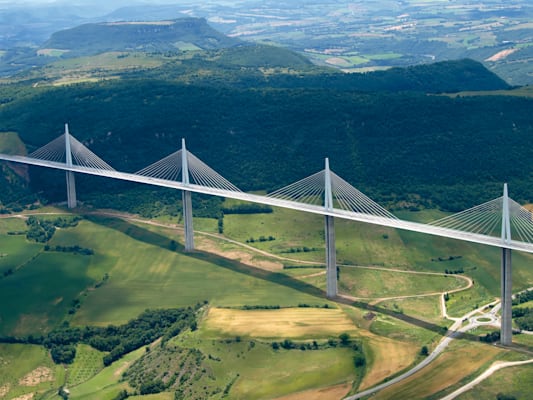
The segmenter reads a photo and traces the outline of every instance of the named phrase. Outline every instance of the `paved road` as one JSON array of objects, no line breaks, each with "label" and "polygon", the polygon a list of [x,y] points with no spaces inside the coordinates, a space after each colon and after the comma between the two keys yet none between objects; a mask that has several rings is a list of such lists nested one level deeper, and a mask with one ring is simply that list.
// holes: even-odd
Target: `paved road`
[{"label": "paved road", "polygon": [[[497,319],[496,315],[501,305],[498,301],[490,303],[472,311],[459,318],[452,318],[447,315],[443,293],[432,293],[428,294],[407,296],[400,296],[390,298],[419,297],[441,294],[442,316],[455,321],[449,329],[447,334],[440,342],[430,355],[410,370],[388,381],[369,389],[347,397],[343,400],[355,400],[372,394],[384,389],[410,377],[425,367],[433,361],[441,354],[451,341],[462,333],[483,325],[499,323]],[[477,378],[450,394],[439,400],[451,400],[473,387],[500,369],[513,366],[533,363],[533,359],[516,362],[496,362]],[[176,225],[161,223],[139,219],[127,214],[109,212],[108,215],[148,224],[177,228],[182,228]],[[272,254],[259,250],[253,247],[212,233],[202,232],[202,234],[215,237],[232,242],[255,251],[273,256]],[[448,293],[460,291],[470,288],[473,283],[471,279],[464,276],[459,276],[468,282],[468,286],[449,291]],[[491,311],[480,316],[473,317],[490,305],[492,305]],[[439,273],[433,273],[409,271],[397,270],[401,272],[443,275]],[[485,318],[489,318],[489,322],[480,322],[479,318]],[[296,261],[292,259],[279,256],[274,256],[280,259]],[[468,320],[468,324],[461,328],[462,322]],[[361,268],[386,269],[378,267],[363,267]],[[15,215],[15,217],[27,217],[22,215]],[[319,264],[312,262],[306,262],[310,264]],[[45,213],[48,214],[57,214],[55,213]]]},{"label": "paved road", "polygon": [[533,359],[524,361],[508,362],[504,362],[498,361],[493,363],[488,369],[475,379],[452,393],[440,399],[441,400],[452,400],[461,394],[471,389],[479,383],[489,377],[495,372],[503,368],[533,363]]},{"label": "paved road", "polygon": [[[476,318],[471,318],[476,314],[480,312],[489,305],[483,305],[483,306],[466,314],[461,318],[457,318],[453,324],[449,329],[447,334],[440,342],[430,355],[410,370],[388,381],[369,389],[347,397],[343,400],[355,400],[370,395],[386,388],[410,377],[425,367],[437,358],[442,353],[452,340],[463,333],[480,325]],[[460,327],[465,319],[471,321],[466,326]]]}]

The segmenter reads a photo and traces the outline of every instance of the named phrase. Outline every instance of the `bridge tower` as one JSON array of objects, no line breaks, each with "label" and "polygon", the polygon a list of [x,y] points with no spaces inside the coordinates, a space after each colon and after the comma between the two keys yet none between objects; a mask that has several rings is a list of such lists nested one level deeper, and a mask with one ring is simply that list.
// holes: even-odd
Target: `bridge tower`
[{"label": "bridge tower", "polygon": [[[501,324],[500,341],[502,345],[512,345],[512,278],[511,249],[502,246],[501,267]],[[504,184],[502,222],[502,243],[510,243],[511,237],[509,203],[507,184]]]},{"label": "bridge tower", "polygon": [[[185,251],[189,252],[194,250],[194,234],[193,227],[192,204],[191,192],[183,189],[182,194],[182,201],[185,237]],[[187,152],[185,144],[185,139],[182,139],[182,184],[187,185],[190,183],[189,178],[189,174]]]},{"label": "bridge tower", "polygon": [[[336,255],[335,235],[334,224],[334,217],[326,214],[325,217],[325,230],[326,252],[326,268],[327,288],[326,293],[328,298],[333,298],[337,296],[338,292],[337,282],[338,276],[337,272]],[[329,159],[325,158],[325,192],[324,203],[326,211],[333,209],[333,200],[331,182],[331,175],[329,167]]]},{"label": "bridge tower", "polygon": [[[76,192],[75,181],[75,177],[74,172],[66,170],[66,174],[67,196],[67,205],[69,209],[75,208],[77,205]],[[69,129],[68,128],[68,124],[65,124],[65,149],[66,163],[67,167],[73,167]]]}]

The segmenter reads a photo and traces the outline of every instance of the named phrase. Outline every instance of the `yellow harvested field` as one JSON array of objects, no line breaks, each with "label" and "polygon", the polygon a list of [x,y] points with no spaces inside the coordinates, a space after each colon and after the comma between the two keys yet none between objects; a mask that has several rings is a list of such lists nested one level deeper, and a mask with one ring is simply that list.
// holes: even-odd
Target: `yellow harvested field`
[{"label": "yellow harvested field", "polygon": [[463,379],[494,359],[502,350],[490,345],[473,343],[466,343],[459,346],[454,346],[453,350],[448,350],[441,355],[432,363],[411,377],[376,394],[374,398],[378,400],[406,398],[404,399],[425,399],[432,395],[446,388],[458,383]]},{"label": "yellow harvested field", "polygon": [[336,400],[344,398],[348,393],[351,388],[351,383],[346,383],[340,385],[304,391],[281,397],[275,400]]},{"label": "yellow harvested field", "polygon": [[381,382],[386,378],[397,373],[411,365],[415,360],[419,349],[412,344],[398,341],[391,339],[375,335],[368,335],[368,342],[373,356],[371,365],[367,366],[367,371],[359,387],[359,391],[367,389]]},{"label": "yellow harvested field", "polygon": [[215,308],[211,308],[208,313],[204,322],[204,328],[209,331],[215,331],[230,335],[235,335],[266,338],[313,338],[337,336],[341,333],[346,332],[351,334],[356,333],[358,329],[343,311],[339,309],[307,308],[289,308],[270,310],[242,310]]}]

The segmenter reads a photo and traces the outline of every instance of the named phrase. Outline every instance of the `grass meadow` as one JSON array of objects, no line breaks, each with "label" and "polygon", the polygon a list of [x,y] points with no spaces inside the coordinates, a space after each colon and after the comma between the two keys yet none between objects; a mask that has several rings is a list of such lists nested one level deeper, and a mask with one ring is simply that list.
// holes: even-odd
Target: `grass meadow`
[{"label": "grass meadow", "polygon": [[418,399],[441,398],[433,395],[455,385],[459,386],[466,383],[478,375],[480,370],[484,370],[505,351],[489,345],[471,341],[458,340],[453,342],[446,351],[442,354],[430,365],[409,378],[391,387],[378,392],[373,398],[377,400],[396,399]]},{"label": "grass meadow", "polygon": [[0,151],[5,154],[17,154],[21,155],[26,154],[26,148],[24,144],[16,132],[0,132]]},{"label": "grass meadow", "polygon": [[494,373],[493,375],[477,385],[469,391],[457,397],[458,400],[469,400],[497,398],[498,394],[501,394],[518,399],[528,399],[531,395],[531,382],[533,382],[533,366],[529,364],[527,365],[510,367],[502,369]]},{"label": "grass meadow", "polygon": [[[183,347],[191,347],[198,348],[205,354],[210,356],[206,361],[206,366],[212,373],[216,384],[223,387],[233,381],[230,399],[266,399],[280,397],[291,393],[353,381],[357,374],[353,361],[353,352],[348,348],[340,347],[315,350],[283,349],[274,350],[270,341],[250,337],[234,340],[213,337],[213,332],[201,329],[196,333],[192,333],[175,338],[174,342]],[[307,334],[308,340],[314,339],[315,335]],[[283,330],[279,330],[276,336],[283,336]]]},{"label": "grass meadow", "polygon": [[59,365],[54,365],[46,350],[41,346],[22,344],[0,344],[0,398],[4,398],[5,396],[9,399],[37,392],[48,392],[58,387],[57,383],[63,381],[65,373],[63,367]]},{"label": "grass meadow", "polygon": [[[327,388],[335,387],[328,396],[338,396],[338,390],[348,390],[368,388],[410,367],[418,360],[421,346],[434,347],[449,323],[441,318],[439,294],[466,287],[467,281],[448,271],[461,271],[475,281],[472,288],[451,294],[447,304],[449,315],[460,315],[499,296],[499,250],[435,237],[344,221],[335,221],[340,292],[358,298],[355,308],[349,300],[337,305],[325,298],[323,217],[279,209],[270,214],[228,215],[224,216],[224,236],[217,235],[217,220],[195,219],[195,229],[216,235],[212,237],[197,232],[195,240],[213,251],[182,252],[182,229],[91,215],[72,228],[58,229],[49,246],[79,246],[93,249],[93,256],[44,251],[44,244],[29,243],[23,235],[7,235],[7,232],[26,230],[21,218],[0,218],[0,335],[24,335],[44,333],[65,322],[79,326],[125,323],[148,308],[164,308],[188,306],[208,299],[210,309],[200,322],[198,331],[177,337],[172,342],[180,346],[200,349],[206,357],[204,368],[217,379],[201,378],[196,387],[218,385],[221,391],[229,385],[232,399],[280,398],[295,393],[308,393],[311,398]],[[75,399],[112,399],[129,385],[120,378],[131,364],[143,356],[144,348],[130,354],[104,369],[101,363],[102,354],[87,346],[78,346],[76,360],[66,370],[54,365],[43,347],[25,345],[1,345],[0,356],[9,363],[0,366],[0,390],[6,391],[6,400],[32,391],[43,393],[43,399],[60,399],[51,389],[66,384]],[[392,398],[398,393],[431,397],[448,386],[456,385],[500,356],[502,350],[470,341],[455,343],[428,368],[390,391],[384,391],[377,398]],[[362,344],[367,362],[363,370],[354,367],[352,352],[333,347],[310,351],[273,349],[270,343],[275,340],[316,341],[324,343],[344,332]],[[532,285],[533,273],[530,269],[531,257],[514,252],[513,257],[513,281],[516,291]],[[50,368],[54,378],[31,388],[21,385],[18,380],[40,367]],[[409,213],[410,219],[436,219],[439,215],[435,212]],[[315,268],[283,269],[283,265],[304,265],[297,260],[317,263]],[[281,306],[275,310],[243,310],[243,306]],[[142,398],[167,400],[168,393]],[[515,341],[531,345],[521,334]],[[464,369],[453,368],[466,357]],[[275,239],[259,242],[261,236]]]}]

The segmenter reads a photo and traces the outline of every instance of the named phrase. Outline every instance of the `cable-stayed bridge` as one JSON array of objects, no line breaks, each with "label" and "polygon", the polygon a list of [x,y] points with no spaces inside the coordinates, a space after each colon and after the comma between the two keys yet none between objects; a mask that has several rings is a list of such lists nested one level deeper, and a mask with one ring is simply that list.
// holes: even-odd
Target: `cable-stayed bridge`
[{"label": "cable-stayed bridge", "polygon": [[183,205],[186,251],[193,251],[194,244],[191,193],[195,192],[313,213],[325,216],[327,296],[333,299],[337,294],[337,271],[336,264],[334,218],[339,218],[455,239],[502,248],[501,280],[502,293],[501,343],[507,345],[512,343],[511,310],[512,301],[511,272],[511,249],[533,254],[533,214],[508,197],[507,185],[504,185],[503,196],[470,209],[427,224],[401,220],[362,193],[330,170],[328,158],[323,170],[265,196],[243,192],[188,151],[183,140],[181,149],[135,173],[116,171],[70,134],[66,125],[64,134],[27,156],[0,154],[0,160],[56,169],[66,171],[67,193],[67,202],[69,209],[76,206],[75,172],[181,190],[183,194]]}]

